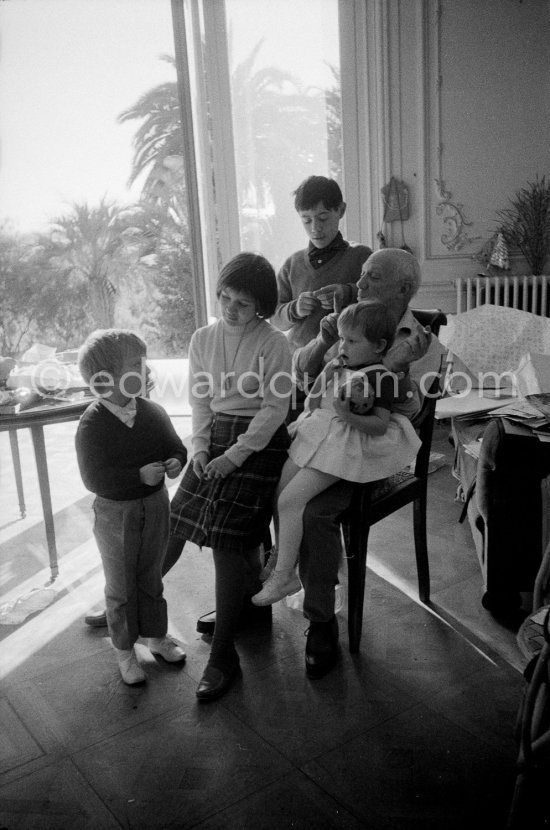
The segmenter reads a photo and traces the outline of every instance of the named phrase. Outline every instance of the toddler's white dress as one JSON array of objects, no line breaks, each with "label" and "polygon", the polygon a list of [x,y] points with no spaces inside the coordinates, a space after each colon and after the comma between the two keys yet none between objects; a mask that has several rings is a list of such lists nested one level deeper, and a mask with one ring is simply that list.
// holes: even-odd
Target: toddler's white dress
[{"label": "toddler's white dress", "polygon": [[[326,394],[322,396],[320,406],[311,413],[302,413],[297,420],[289,454],[290,459],[300,467],[313,468],[352,482],[367,482],[386,478],[402,470],[414,461],[421,444],[412,424],[406,416],[392,411],[386,432],[382,435],[368,435],[351,426],[338,417],[334,409],[334,383],[339,388],[357,374],[357,370],[346,369],[327,383]],[[378,365],[367,369],[381,369]]]}]

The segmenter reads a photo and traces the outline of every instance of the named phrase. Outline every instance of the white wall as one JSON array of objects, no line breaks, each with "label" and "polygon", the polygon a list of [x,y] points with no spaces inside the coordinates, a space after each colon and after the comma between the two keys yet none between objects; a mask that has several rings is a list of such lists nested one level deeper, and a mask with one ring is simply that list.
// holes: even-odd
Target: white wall
[{"label": "white wall", "polygon": [[[375,14],[384,13],[386,57],[377,61],[390,89],[389,171],[406,182],[411,194],[411,218],[403,224],[405,239],[421,262],[424,282],[418,305],[436,305],[450,312],[455,310],[454,277],[475,275],[483,269],[472,257],[497,228],[496,210],[504,208],[517,190],[537,175],[550,177],[550,4],[544,0],[364,0]],[[383,227],[389,244],[401,245],[400,222]],[[512,257],[512,273],[525,274],[529,271],[521,256]],[[544,270],[550,274],[550,257]]]}]

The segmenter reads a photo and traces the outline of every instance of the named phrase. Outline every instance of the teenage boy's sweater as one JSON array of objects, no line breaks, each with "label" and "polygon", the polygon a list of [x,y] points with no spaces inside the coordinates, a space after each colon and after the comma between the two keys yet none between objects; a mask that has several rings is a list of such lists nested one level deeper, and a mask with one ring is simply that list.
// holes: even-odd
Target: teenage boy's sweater
[{"label": "teenage boy's sweater", "polygon": [[310,262],[307,248],[291,255],[284,263],[277,276],[279,302],[271,323],[281,330],[287,332],[291,351],[306,344],[318,335],[321,318],[333,310],[320,307],[306,317],[299,317],[297,313],[297,300],[300,294],[307,291],[314,291],[332,284],[346,284],[344,306],[357,300],[357,282],[360,277],[363,264],[372,252],[368,246],[349,241],[344,248],[336,253],[328,262],[315,269]]},{"label": "teenage boy's sweater", "polygon": [[164,409],[154,402],[141,398],[136,398],[137,410],[134,425],[130,428],[97,400],[88,407],[80,419],[75,439],[78,464],[83,482],[87,489],[99,496],[117,501],[145,498],[164,487],[164,479],[155,486],[146,485],[140,480],[139,471],[142,466],[176,457],[184,467],[187,459],[187,452]]}]

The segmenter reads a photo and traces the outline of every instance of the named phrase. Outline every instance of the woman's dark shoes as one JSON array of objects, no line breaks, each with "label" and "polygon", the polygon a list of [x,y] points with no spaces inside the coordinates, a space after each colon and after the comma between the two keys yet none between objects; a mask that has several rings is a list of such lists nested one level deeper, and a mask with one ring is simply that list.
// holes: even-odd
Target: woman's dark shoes
[{"label": "woman's dark shoes", "polygon": [[[239,619],[238,628],[244,628],[248,626],[267,622],[271,623],[272,617],[272,606],[260,607],[251,604],[251,597],[245,597],[242,610]],[[214,635],[216,614],[215,610],[205,614],[198,618],[196,628],[198,633],[210,635]]]},{"label": "woman's dark shoes", "polygon": [[332,669],[338,660],[339,646],[339,632],[337,619],[334,615],[331,620],[324,622],[311,622],[307,632],[307,639],[305,656],[306,670],[307,675],[313,677],[322,677]]},{"label": "woman's dark shoes", "polygon": [[237,656],[235,660],[221,668],[214,666],[209,663],[206,667],[198,686],[196,693],[198,699],[204,701],[211,701],[219,698],[228,690],[234,680],[240,673],[240,664]]}]

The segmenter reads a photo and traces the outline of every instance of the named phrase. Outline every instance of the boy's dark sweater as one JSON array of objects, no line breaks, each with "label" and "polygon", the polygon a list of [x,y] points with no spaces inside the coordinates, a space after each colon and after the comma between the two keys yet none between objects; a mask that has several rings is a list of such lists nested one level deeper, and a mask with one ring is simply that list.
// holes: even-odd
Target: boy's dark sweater
[{"label": "boy's dark sweater", "polygon": [[81,416],[76,435],[76,450],[81,477],[86,488],[97,495],[114,500],[127,500],[144,498],[161,489],[164,484],[164,478],[158,485],[150,486],[140,482],[139,470],[144,465],[177,457],[184,467],[187,459],[186,449],[174,429],[168,415],[161,406],[146,399],[136,398],[137,410],[134,424],[130,429],[98,401],[93,402]]}]

